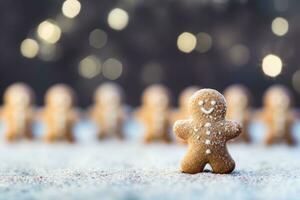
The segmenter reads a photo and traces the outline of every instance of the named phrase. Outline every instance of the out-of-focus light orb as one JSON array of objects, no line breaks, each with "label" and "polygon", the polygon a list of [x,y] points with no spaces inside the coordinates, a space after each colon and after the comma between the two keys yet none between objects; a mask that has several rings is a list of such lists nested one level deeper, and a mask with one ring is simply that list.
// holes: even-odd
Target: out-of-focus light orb
[{"label": "out-of-focus light orb", "polygon": [[62,8],[62,12],[64,15],[65,16],[69,18],[73,18],[77,16],[80,12],[81,8],[81,3],[77,0],[67,0],[63,3]]},{"label": "out-of-focus light orb", "polygon": [[91,56],[88,56],[82,60],[80,61],[78,70],[80,75],[85,78],[91,79],[92,78],[96,77],[101,71],[101,62],[99,58],[93,55],[89,55]]},{"label": "out-of-focus light orb", "polygon": [[229,55],[230,61],[231,61],[233,65],[238,66],[246,65],[250,58],[250,53],[249,49],[245,45],[239,44],[235,45],[229,50]]},{"label": "out-of-focus light orb", "polygon": [[276,77],[277,76],[281,73],[283,64],[282,65],[282,61],[278,56],[271,54],[269,54],[263,58],[262,65],[262,69],[265,75],[272,77]]},{"label": "out-of-focus light orb", "polygon": [[89,43],[91,47],[92,45],[92,47],[100,49],[100,48],[104,47],[107,42],[107,35],[103,30],[99,29],[96,29],[92,31],[89,36]]},{"label": "out-of-focus light orb", "polygon": [[129,17],[128,13],[124,10],[119,8],[115,8],[109,12],[107,20],[108,24],[112,29],[117,30],[122,30],[128,25]]},{"label": "out-of-focus light orb", "polygon": [[195,49],[197,41],[196,36],[193,34],[188,32],[184,32],[180,34],[177,39],[177,45],[179,50],[185,53],[189,53]]},{"label": "out-of-focus light orb", "polygon": [[271,27],[273,33],[278,36],[283,36],[287,33],[289,28],[289,24],[288,21],[284,18],[280,17],[276,17],[272,22]]},{"label": "out-of-focus light orb", "polygon": [[151,84],[158,83],[162,81],[164,74],[163,76],[163,71],[162,67],[159,63],[153,62],[149,62],[151,63],[148,63],[143,67],[141,75],[142,82],[146,84]]},{"label": "out-of-focus light orb", "polygon": [[36,40],[28,38],[24,40],[23,40],[20,46],[20,51],[23,56],[27,58],[34,58],[38,53],[39,49],[39,45]]},{"label": "out-of-focus light orb", "polygon": [[300,70],[297,71],[293,74],[292,81],[293,86],[295,90],[299,93],[300,93]]},{"label": "out-of-focus light orb", "polygon": [[197,34],[196,39],[197,37],[197,42],[196,49],[198,52],[203,53],[207,52],[212,46],[212,38],[209,34],[204,32],[201,32]]},{"label": "out-of-focus light orb", "polygon": [[52,20],[46,20],[39,24],[37,31],[39,38],[40,38],[44,41],[48,43],[53,44],[57,42],[60,39],[61,35],[61,30],[59,26]]},{"label": "out-of-focus light orb", "polygon": [[118,79],[121,75],[123,70],[123,66],[121,62],[118,60],[114,58],[109,58],[103,63],[103,67],[102,72],[103,70],[103,76],[107,78],[107,79],[114,80]]}]

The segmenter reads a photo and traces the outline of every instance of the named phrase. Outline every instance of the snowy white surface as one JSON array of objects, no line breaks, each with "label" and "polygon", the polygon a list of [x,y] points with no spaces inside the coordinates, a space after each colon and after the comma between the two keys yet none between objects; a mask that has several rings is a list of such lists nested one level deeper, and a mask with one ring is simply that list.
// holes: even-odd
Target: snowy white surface
[{"label": "snowy white surface", "polygon": [[[265,199],[299,199],[300,193],[300,147],[288,147],[284,145],[269,147],[264,147],[261,143],[263,136],[263,128],[260,124],[253,125],[251,129],[255,144],[250,145],[242,144],[230,144],[229,149],[236,163],[236,170],[230,175],[219,175],[208,172],[194,175],[184,174],[179,171],[180,162],[186,150],[185,146],[173,144],[169,145],[163,144],[142,145],[139,140],[142,128],[133,122],[126,124],[127,141],[121,142],[111,140],[103,142],[96,142],[95,132],[95,125],[84,121],[76,126],[76,136],[79,142],[75,144],[60,143],[52,144],[46,144],[40,141],[31,142],[23,141],[14,144],[0,143],[0,200],[13,199],[158,199],[168,199],[172,200],[181,199]],[[40,135],[42,127],[38,124],[35,131],[37,136]],[[299,124],[294,129],[300,130]]]},{"label": "snowy white surface", "polygon": [[38,142],[24,142],[16,144],[1,144],[0,149],[0,199],[173,199],[298,199],[300,195],[300,149],[283,146],[268,148],[257,145],[230,144],[230,151],[236,162],[236,169],[231,175],[217,175],[208,172],[194,175],[182,174],[179,170],[179,163],[185,151],[185,147],[177,145],[167,145],[163,144],[145,145],[129,142],[106,141],[89,144],[81,144],[69,145],[65,143],[50,145]]}]

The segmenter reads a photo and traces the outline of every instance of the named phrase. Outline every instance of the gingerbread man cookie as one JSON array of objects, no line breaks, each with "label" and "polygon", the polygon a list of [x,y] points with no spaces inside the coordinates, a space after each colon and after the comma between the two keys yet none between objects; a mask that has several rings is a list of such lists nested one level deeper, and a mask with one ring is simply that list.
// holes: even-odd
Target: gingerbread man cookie
[{"label": "gingerbread man cookie", "polygon": [[279,85],[274,85],[267,90],[264,96],[263,101],[264,106],[262,116],[266,126],[267,126],[267,132],[265,140],[265,143],[268,145],[281,142],[285,142],[290,145],[295,145],[295,140],[292,136],[291,132],[292,126],[294,122],[294,116],[291,110],[292,99],[290,91],[286,87]]},{"label": "gingerbread man cookie", "polygon": [[8,141],[12,141],[23,137],[31,139],[33,137],[31,128],[33,119],[33,109],[32,107],[34,96],[32,89],[27,85],[23,83],[15,83],[7,88],[4,95],[4,105],[2,111],[2,116],[6,126],[5,136]]},{"label": "gingerbread man cookie", "polygon": [[239,137],[238,136],[237,140],[242,140],[245,142],[249,143],[251,140],[249,132],[248,133],[250,122],[251,117],[250,98],[250,93],[248,89],[242,85],[237,84],[235,85],[230,86],[224,91],[224,95],[227,102],[227,113],[226,117],[229,119],[235,120],[241,124],[243,128],[243,130]]},{"label": "gingerbread man cookie", "polygon": [[192,96],[189,101],[189,110],[191,118],[184,120],[180,120],[175,123],[173,128],[175,135],[187,141],[188,145],[188,151],[181,163],[181,172],[193,174],[202,172],[207,164],[211,166],[213,173],[229,173],[233,171],[235,167],[235,162],[231,157],[227,150],[226,143],[227,141],[236,137],[241,133],[241,128],[239,124],[233,121],[225,120],[226,112],[226,107],[227,109],[225,98],[218,91],[211,89],[201,89]]},{"label": "gingerbread man cookie", "polygon": [[144,124],[146,133],[144,135],[144,142],[147,143],[154,141],[161,141],[170,142],[171,138],[169,134],[170,120],[170,101],[169,92],[167,88],[161,85],[152,85],[147,88],[144,92],[142,98],[142,104],[141,108],[137,112],[137,118]]},{"label": "gingerbread man cookie", "polygon": [[[195,86],[189,86],[182,91],[179,96],[179,109],[172,114],[172,121],[175,122],[176,120],[188,118],[189,116],[188,106],[189,104],[189,98],[196,92],[200,89],[199,87]],[[177,137],[176,138],[176,139],[179,143],[186,144],[186,141],[183,140]]]},{"label": "gingerbread man cookie", "polygon": [[63,140],[65,139],[70,142],[74,142],[73,127],[77,119],[77,114],[73,108],[74,102],[74,93],[72,89],[68,86],[63,84],[58,84],[51,87],[47,92],[45,98],[45,107],[42,114],[46,127],[46,132],[45,137],[46,141],[51,142],[58,140]]},{"label": "gingerbread man cookie", "polygon": [[94,95],[94,99],[95,103],[91,111],[91,117],[100,127],[98,135],[100,139],[109,138],[107,137],[115,136],[121,139],[123,138],[123,131],[124,113],[123,98],[123,94],[122,90],[118,84],[112,83],[106,83],[99,86]]}]

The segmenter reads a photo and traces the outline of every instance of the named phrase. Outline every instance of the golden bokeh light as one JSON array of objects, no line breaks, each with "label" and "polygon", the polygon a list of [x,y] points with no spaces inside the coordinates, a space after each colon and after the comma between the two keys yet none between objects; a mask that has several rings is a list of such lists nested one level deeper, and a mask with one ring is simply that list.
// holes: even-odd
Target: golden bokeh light
[{"label": "golden bokeh light", "polygon": [[88,56],[82,60],[80,61],[78,71],[79,73],[82,77],[90,79],[96,77],[101,71],[101,62],[99,58],[93,55],[89,55],[91,56]]},{"label": "golden bokeh light", "polygon": [[178,36],[177,41],[177,46],[179,50],[185,53],[189,53],[194,50],[196,46],[197,40],[194,34],[188,32],[184,32]]},{"label": "golden bokeh light", "polygon": [[44,41],[48,43],[53,44],[57,42],[60,39],[61,35],[61,30],[59,26],[57,25],[55,21],[51,20],[46,20],[39,24],[37,31],[38,36]]},{"label": "golden bokeh light", "polygon": [[62,8],[62,12],[64,15],[65,16],[69,18],[73,18],[77,16],[80,12],[81,8],[81,3],[77,0],[67,0],[63,3]]},{"label": "golden bokeh light", "polygon": [[23,56],[27,58],[34,58],[38,53],[39,49],[39,45],[36,40],[28,38],[24,40],[23,40],[20,46],[20,51]]},{"label": "golden bokeh light", "polygon": [[265,75],[272,77],[276,77],[277,76],[281,73],[283,64],[282,65],[282,61],[278,56],[271,54],[269,54],[263,58],[262,65],[262,69]]},{"label": "golden bokeh light", "polygon": [[276,17],[272,22],[271,27],[273,33],[278,36],[283,36],[287,33],[289,28],[289,24],[288,21],[284,18],[280,17]]},{"label": "golden bokeh light", "polygon": [[229,53],[229,57],[232,64],[236,66],[241,66],[247,64],[250,58],[250,53],[249,48],[242,44],[237,44],[230,48]]},{"label": "golden bokeh light", "polygon": [[207,52],[212,46],[212,38],[209,34],[204,32],[201,32],[197,34],[196,39],[197,37],[197,42],[196,49],[198,52],[203,53]]},{"label": "golden bokeh light", "polygon": [[115,8],[109,12],[107,20],[108,24],[112,29],[117,30],[122,30],[128,25],[129,17],[128,13],[124,10],[119,8]]},{"label": "golden bokeh light", "polygon": [[103,76],[111,80],[115,80],[121,76],[123,70],[123,66],[121,62],[118,60],[114,58],[108,58],[103,64]]},{"label": "golden bokeh light", "polygon": [[95,48],[99,48],[97,49],[104,47],[107,41],[107,35],[103,30],[99,29],[96,29],[92,31],[89,36],[89,42],[90,46],[94,47]]},{"label": "golden bokeh light", "polygon": [[300,70],[297,71],[293,74],[292,81],[293,86],[295,90],[299,93],[300,93]]}]

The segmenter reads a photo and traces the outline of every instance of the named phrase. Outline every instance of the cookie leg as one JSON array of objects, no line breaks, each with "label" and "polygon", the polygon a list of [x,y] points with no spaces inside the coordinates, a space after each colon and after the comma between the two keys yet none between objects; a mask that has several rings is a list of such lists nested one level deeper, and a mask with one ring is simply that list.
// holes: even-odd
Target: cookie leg
[{"label": "cookie leg", "polygon": [[15,140],[16,140],[17,136],[17,135],[14,131],[8,130],[8,132],[7,130],[5,134],[4,134],[7,141],[11,142]]},{"label": "cookie leg", "polygon": [[66,137],[67,141],[71,143],[75,142],[75,139],[71,131],[69,131],[66,135]]},{"label": "cookie leg", "polygon": [[268,133],[264,141],[265,144],[267,145],[271,145],[275,143],[275,138],[272,133]]},{"label": "cookie leg", "polygon": [[24,134],[27,139],[33,139],[33,134],[31,128],[27,128],[25,133]]},{"label": "cookie leg", "polygon": [[286,141],[288,145],[292,146],[296,144],[296,142],[294,138],[293,137],[290,132],[288,132],[284,135],[286,135],[285,138]]},{"label": "cookie leg", "polygon": [[56,134],[53,132],[50,132],[46,133],[46,134],[44,138],[46,141],[51,143],[55,141],[56,139]]},{"label": "cookie leg", "polygon": [[146,133],[143,138],[143,142],[145,143],[149,143],[153,141],[153,135],[150,133]]},{"label": "cookie leg", "polygon": [[205,157],[200,157],[198,153],[200,152],[196,152],[188,151],[188,152],[184,158],[181,163],[181,170],[183,173],[187,173],[192,174],[203,172],[204,168],[207,163],[207,161],[203,158]]},{"label": "cookie leg", "polygon": [[228,155],[224,154],[226,155],[220,156],[220,155],[215,158],[210,160],[210,162],[209,162],[212,168],[213,173],[223,174],[227,174],[232,172],[233,171],[235,167],[235,163],[233,159]]}]

